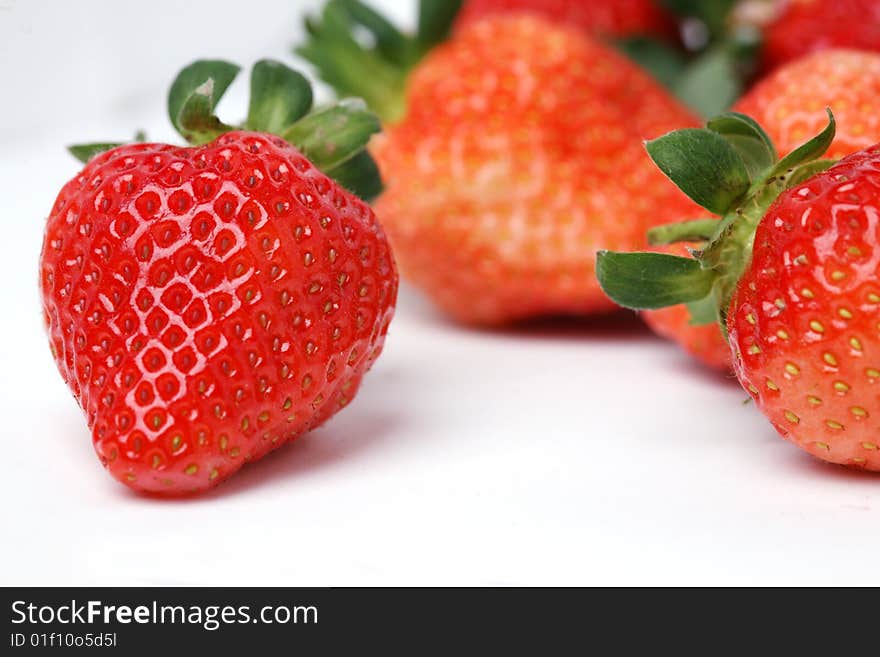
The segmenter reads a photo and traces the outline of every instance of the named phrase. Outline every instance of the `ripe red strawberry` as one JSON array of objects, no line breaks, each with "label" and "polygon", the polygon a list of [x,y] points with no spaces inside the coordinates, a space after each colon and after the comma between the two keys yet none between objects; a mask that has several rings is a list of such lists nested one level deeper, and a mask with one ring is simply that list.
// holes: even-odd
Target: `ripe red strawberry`
[{"label": "ripe red strawberry", "polygon": [[[373,150],[388,186],[376,205],[404,274],[450,315],[466,323],[495,324],[539,315],[604,312],[614,307],[600,289],[594,275],[596,248],[634,248],[642,244],[647,227],[700,211],[654,170],[641,148],[642,139],[697,120],[649,77],[623,57],[579,33],[534,16],[497,16],[470,23],[420,61],[408,75],[405,99],[389,105],[406,108],[401,117],[392,112],[384,135]],[[304,50],[332,82],[335,78],[326,65],[332,37],[313,27],[313,41]],[[541,53],[541,57],[523,57],[524,49]],[[356,91],[337,80],[346,94]]]},{"label": "ripe red strawberry", "polygon": [[[817,52],[787,64],[761,80],[734,106],[734,110],[751,116],[764,126],[780,153],[788,153],[810,136],[820,131],[826,120],[825,107],[831,107],[840,127],[827,156],[838,158],[870,146],[880,140],[880,112],[875,111],[880,105],[880,54],[861,52],[850,50],[826,50]],[[837,3],[822,3],[831,7]]]},{"label": "ripe red strawberry", "polygon": [[669,15],[653,0],[466,0],[456,20],[456,25],[458,29],[476,20],[498,13],[527,12],[580,29],[591,35],[610,36],[654,35],[667,36],[672,31],[673,23]]},{"label": "ripe red strawberry", "polygon": [[845,158],[837,165],[780,195],[755,230],[753,255],[734,292],[727,322],[737,376],[782,436],[823,460],[880,471],[880,438],[877,421],[880,416],[876,387],[880,378],[880,339],[877,334],[880,317],[880,285],[877,262],[880,254],[876,240],[880,226],[880,145]]},{"label": "ripe red strawberry", "polygon": [[302,77],[277,63],[261,62],[254,68],[249,126],[261,130],[276,130],[297,145],[268,133],[230,130],[210,114],[214,105],[239,69],[223,62],[198,62],[184,71],[173,86],[169,107],[176,125],[196,146],[137,144],[118,146],[95,156],[60,192],[48,220],[41,260],[42,295],[52,350],[61,373],[87,415],[97,454],[113,476],[136,490],[173,495],[213,487],[243,466],[326,420],[353,399],[363,375],[381,351],[394,306],[398,280],[389,247],[370,207],[316,167],[316,162],[341,179],[350,180],[370,130],[371,116],[351,105],[308,114],[312,94]]},{"label": "ripe red strawberry", "polygon": [[873,0],[790,0],[785,3],[780,15],[764,29],[763,64],[765,69],[771,69],[812,52],[832,48],[847,48],[880,51],[880,2]]},{"label": "ripe red strawberry", "polygon": [[[880,470],[880,454],[875,417],[880,415],[874,388],[880,378],[880,290],[876,239],[880,225],[880,144],[837,162],[819,159],[833,142],[835,125],[833,119],[822,133],[774,164],[769,137],[748,116],[732,113],[709,121],[706,130],[679,130],[648,144],[649,151],[660,167],[689,196],[723,218],[694,259],[652,253],[600,254],[599,276],[608,294],[629,307],[657,307],[688,301],[703,320],[711,306],[727,331],[737,376],[781,435],[814,455],[831,462]],[[691,239],[697,230],[685,223],[677,228],[681,238]],[[667,237],[677,230],[668,226]]]}]

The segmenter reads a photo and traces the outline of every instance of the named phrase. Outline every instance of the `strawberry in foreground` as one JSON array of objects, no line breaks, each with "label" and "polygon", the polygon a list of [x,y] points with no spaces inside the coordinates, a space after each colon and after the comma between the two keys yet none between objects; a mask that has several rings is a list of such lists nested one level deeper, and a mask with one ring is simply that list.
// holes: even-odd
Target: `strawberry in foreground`
[{"label": "strawberry in foreground", "polygon": [[[647,144],[655,162],[687,194],[710,211],[723,215],[722,222],[703,235],[708,245],[690,258],[652,253],[602,253],[599,257],[599,278],[608,294],[623,306],[639,308],[689,303],[696,321],[718,320],[727,332],[737,377],[782,436],[823,460],[880,471],[876,385],[880,384],[880,289],[877,242],[880,231],[880,145],[852,154],[838,163],[821,158],[833,141],[836,126],[829,110],[830,124],[817,136],[777,162],[764,130],[746,115],[731,113],[712,119],[705,129],[678,130]],[[667,227],[666,235],[671,241],[676,231],[686,240],[710,225],[688,224]]]},{"label": "strawberry in foreground", "polygon": [[674,24],[670,16],[653,0],[465,0],[456,21],[457,28],[490,15],[515,12],[527,12],[580,29],[589,34],[601,36],[635,36],[652,35],[664,37],[672,33]]},{"label": "strawberry in foreground", "polygon": [[97,455],[113,476],[136,490],[171,495],[203,490],[219,483],[243,466],[328,419],[352,399],[364,374],[381,351],[395,303],[398,279],[388,244],[369,206],[344,187],[370,197],[380,189],[376,168],[362,149],[379,125],[374,117],[353,101],[311,112],[312,92],[304,77],[276,62],[262,61],[253,67],[247,131],[227,127],[212,113],[215,105],[238,72],[236,65],[206,60],[183,69],[169,95],[169,116],[191,147],[162,144],[99,144],[72,148],[88,164],[60,192],[48,220],[41,259],[42,296],[52,350],[61,373],[87,415]]},{"label": "strawberry in foreground", "polygon": [[[595,280],[595,252],[597,248],[632,249],[643,245],[646,228],[701,211],[651,166],[640,140],[697,120],[646,74],[622,56],[576,31],[530,15],[499,15],[472,22],[443,43],[452,15],[445,25],[430,22],[424,8],[418,36],[408,38],[372,14],[358,2],[330,2],[319,19],[309,22],[311,38],[300,50],[342,94],[365,96],[386,122],[385,133],[373,150],[388,186],[376,204],[404,274],[451,316],[468,323],[490,325],[542,315],[598,313],[615,309]],[[363,48],[351,36],[357,26],[373,30],[377,48]]]}]

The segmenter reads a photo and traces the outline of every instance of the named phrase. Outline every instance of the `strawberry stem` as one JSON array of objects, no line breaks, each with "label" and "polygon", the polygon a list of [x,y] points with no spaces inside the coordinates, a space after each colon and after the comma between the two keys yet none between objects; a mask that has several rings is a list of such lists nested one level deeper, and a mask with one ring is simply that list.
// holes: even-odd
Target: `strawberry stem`
[{"label": "strawberry stem", "polygon": [[834,164],[831,160],[820,159],[834,139],[836,125],[833,115],[828,109],[829,123],[823,131],[781,160],[776,161],[775,149],[760,126],[747,116],[730,113],[709,120],[706,128],[677,130],[645,144],[649,155],[670,179],[693,200],[711,212],[721,215],[722,220],[698,220],[658,227],[649,233],[649,241],[654,244],[688,241],[708,240],[707,247],[687,258],[656,253],[625,253],[599,252],[597,263],[597,275],[601,286],[611,299],[625,307],[639,309],[655,308],[687,303],[694,323],[705,323],[712,306],[724,331],[727,309],[740,278],[750,262],[756,228],[778,195]]},{"label": "strawberry stem", "polygon": [[652,228],[647,232],[648,244],[653,245],[665,245],[682,242],[702,242],[710,240],[714,235],[718,227],[718,219],[699,219],[663,225]]}]

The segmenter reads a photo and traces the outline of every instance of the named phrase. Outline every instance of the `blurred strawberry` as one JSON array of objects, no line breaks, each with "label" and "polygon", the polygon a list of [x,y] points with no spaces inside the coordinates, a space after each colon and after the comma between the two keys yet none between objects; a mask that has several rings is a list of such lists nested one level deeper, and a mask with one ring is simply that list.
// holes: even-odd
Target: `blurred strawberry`
[{"label": "blurred strawberry", "polygon": [[[539,315],[599,313],[614,308],[595,281],[595,250],[609,246],[638,248],[648,227],[699,212],[650,164],[640,141],[663,133],[680,124],[696,124],[696,119],[647,75],[622,56],[576,31],[533,15],[499,15],[472,21],[407,69],[396,68],[406,85],[390,74],[380,80],[375,71],[392,69],[393,61],[376,49],[357,54],[340,36],[340,7],[349,3],[330,3],[320,22],[310,22],[311,40],[300,50],[341,93],[379,99],[375,109],[386,119],[385,134],[373,150],[388,185],[376,206],[404,274],[453,317],[468,323],[495,324]],[[365,69],[360,73],[342,67],[341,62]],[[524,52],[542,53],[540,57],[525,58]],[[393,52],[385,30],[385,48]]]},{"label": "blurred strawberry", "polygon": [[780,15],[764,28],[764,41],[762,62],[765,69],[772,69],[809,53],[830,48],[847,48],[880,51],[880,2],[876,0],[790,0],[784,4]]},{"label": "blurred strawberry", "polygon": [[839,158],[880,141],[880,62],[880,54],[846,50],[826,50],[811,54],[785,65],[763,79],[735,104],[734,110],[752,116],[764,127],[781,154],[786,154],[824,126],[827,119],[825,108],[830,106],[838,120],[837,134],[828,152],[828,157]]},{"label": "blurred strawberry", "polygon": [[623,37],[641,35],[667,36],[673,32],[674,24],[669,14],[652,0],[466,0],[456,21],[456,27],[461,28],[472,22],[493,14],[517,12],[527,12],[580,29],[591,35]]}]

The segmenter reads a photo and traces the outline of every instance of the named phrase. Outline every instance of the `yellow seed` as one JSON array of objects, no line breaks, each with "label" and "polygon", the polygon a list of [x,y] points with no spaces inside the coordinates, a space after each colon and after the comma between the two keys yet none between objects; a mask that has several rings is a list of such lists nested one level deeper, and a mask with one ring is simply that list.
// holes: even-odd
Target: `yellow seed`
[{"label": "yellow seed", "polygon": [[854,350],[858,351],[862,351],[863,349],[862,345],[859,339],[858,339],[854,337],[849,340],[850,347],[851,346]]},{"label": "yellow seed", "polygon": [[753,325],[756,324],[756,319],[753,313],[749,312],[746,316],[746,318],[747,322]]},{"label": "yellow seed", "polygon": [[817,397],[812,395],[808,395],[807,398],[808,403],[812,405],[813,406],[818,406],[822,404],[822,400],[821,399]]},{"label": "yellow seed", "polygon": [[774,303],[777,307],[781,309],[785,309],[786,308],[786,304],[783,298],[775,298]]},{"label": "yellow seed", "polygon": [[241,427],[242,431],[246,431],[249,427],[249,419],[248,417],[244,417],[241,422]]},{"label": "yellow seed", "polygon": [[862,464],[866,463],[866,459],[862,457],[852,457],[852,462],[856,464]]},{"label": "yellow seed", "polygon": [[151,465],[153,469],[158,469],[161,463],[161,459],[159,455],[153,455],[152,459],[152,463]]},{"label": "yellow seed", "polygon": [[785,330],[781,329],[779,330],[778,330],[776,334],[780,339],[784,340],[788,340],[790,336],[789,335]]},{"label": "yellow seed", "polygon": [[850,389],[849,385],[842,381],[836,381],[833,385],[834,389],[839,392],[844,393],[848,392]]},{"label": "yellow seed", "polygon": [[185,474],[186,474],[191,476],[196,474],[198,471],[198,466],[195,464],[191,464],[184,469]]},{"label": "yellow seed", "polygon": [[880,296],[875,293],[869,293],[867,296],[869,302],[874,303],[880,303]]},{"label": "yellow seed", "polygon": [[814,331],[820,333],[824,333],[824,326],[819,322],[815,320],[811,320],[809,324],[810,328]]},{"label": "yellow seed", "polygon": [[768,379],[766,382],[766,387],[771,390],[776,391],[780,390],[779,389],[779,388],[773,381]]},{"label": "yellow seed", "polygon": [[817,447],[826,451],[830,451],[830,446],[826,443],[817,441],[815,444]]},{"label": "yellow seed", "polygon": [[759,392],[759,391],[753,384],[749,384],[748,386],[748,390],[757,395]]},{"label": "yellow seed", "polygon": [[828,420],[827,419],[826,424],[829,428],[837,430],[843,429],[843,425],[840,423],[834,420]]},{"label": "yellow seed", "polygon": [[234,458],[238,456],[240,452],[240,448],[239,447],[235,447],[231,449],[229,453],[232,458]]},{"label": "yellow seed", "polygon": [[225,435],[221,435],[219,442],[221,450],[224,451],[227,449],[228,443],[228,437],[224,434]]},{"label": "yellow seed", "polygon": [[874,368],[867,368],[865,371],[867,376],[870,378],[880,378],[880,370],[878,370]]},{"label": "yellow seed", "polygon": [[786,373],[797,376],[800,372],[799,368],[794,364],[789,362],[785,366]]},{"label": "yellow seed", "polygon": [[796,414],[789,410],[787,410],[783,413],[788,421],[795,424],[799,423],[799,418]]},{"label": "yellow seed", "polygon": [[801,295],[806,298],[810,298],[810,299],[814,298],[814,293],[808,288],[803,288],[801,292]]},{"label": "yellow seed", "polygon": [[838,364],[837,360],[835,356],[829,352],[823,353],[823,359],[828,365],[835,366]]},{"label": "yellow seed", "polygon": [[867,411],[863,408],[859,406],[854,406],[849,409],[852,414],[858,417],[863,418],[868,416]]},{"label": "yellow seed", "polygon": [[257,418],[259,422],[264,423],[269,420],[270,414],[268,411],[263,411],[263,412],[259,414]]},{"label": "yellow seed", "polygon": [[292,402],[291,398],[286,398],[282,406],[282,410],[287,410],[292,406]]},{"label": "yellow seed", "polygon": [[761,353],[761,348],[757,345],[753,344],[748,348],[747,352],[752,355],[756,354]]},{"label": "yellow seed", "polygon": [[846,319],[851,319],[854,317],[853,316],[852,312],[845,308],[841,308],[838,310],[838,314],[842,317]]},{"label": "yellow seed", "polygon": [[831,279],[835,281],[839,281],[845,278],[846,278],[846,273],[842,271],[838,270],[835,270],[835,271],[831,273]]},{"label": "yellow seed", "polygon": [[877,445],[875,443],[867,442],[862,442],[862,447],[867,450],[873,451],[878,449]]},{"label": "yellow seed", "polygon": [[861,256],[862,254],[862,250],[855,246],[849,246],[847,249],[847,253],[850,255],[857,256]]},{"label": "yellow seed", "polygon": [[181,435],[177,435],[172,438],[172,450],[175,451],[180,447],[182,440]]},{"label": "yellow seed", "polygon": [[213,480],[217,477],[219,473],[217,468],[213,468],[210,473],[209,475],[209,479]]}]

